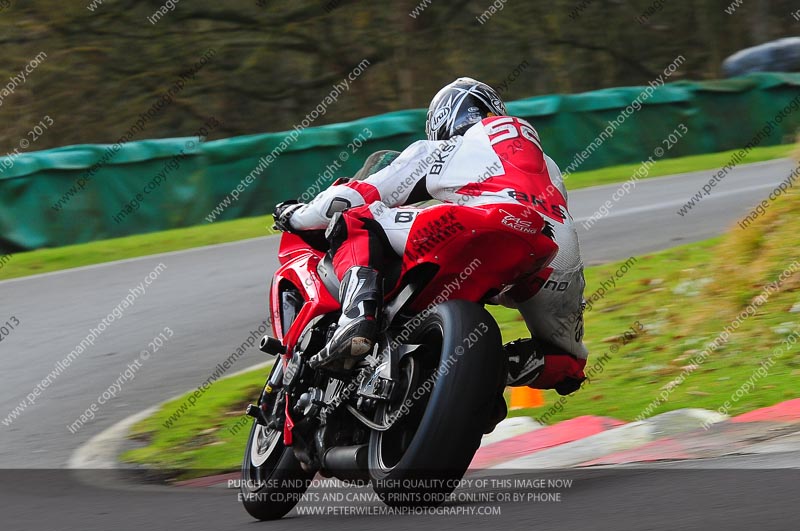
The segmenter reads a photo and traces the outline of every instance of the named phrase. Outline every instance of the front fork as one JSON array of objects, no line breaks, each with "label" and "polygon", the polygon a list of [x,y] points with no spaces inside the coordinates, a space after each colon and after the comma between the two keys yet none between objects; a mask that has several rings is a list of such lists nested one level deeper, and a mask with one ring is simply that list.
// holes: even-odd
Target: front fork
[{"label": "front fork", "polygon": [[276,364],[268,379],[260,396],[257,405],[249,404],[246,410],[246,414],[254,418],[256,422],[264,426],[276,429],[281,429],[285,427],[280,415],[276,415],[277,411],[276,405],[280,398],[280,392],[283,387],[283,380],[285,365],[285,359],[282,357],[276,360]]}]

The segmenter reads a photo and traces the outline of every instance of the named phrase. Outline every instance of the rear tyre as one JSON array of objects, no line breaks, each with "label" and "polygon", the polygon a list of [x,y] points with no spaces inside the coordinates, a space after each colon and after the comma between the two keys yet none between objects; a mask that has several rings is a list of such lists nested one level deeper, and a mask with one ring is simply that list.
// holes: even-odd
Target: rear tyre
[{"label": "rear tyre", "polygon": [[472,460],[487,426],[492,422],[498,390],[504,385],[505,369],[500,331],[492,316],[479,305],[465,301],[449,301],[433,308],[413,330],[406,343],[425,346],[401,360],[401,384],[389,403],[380,406],[375,420],[380,423],[398,417],[391,429],[383,432],[373,431],[370,438],[369,467],[374,490],[388,506],[434,506],[442,503],[455,488]]}]

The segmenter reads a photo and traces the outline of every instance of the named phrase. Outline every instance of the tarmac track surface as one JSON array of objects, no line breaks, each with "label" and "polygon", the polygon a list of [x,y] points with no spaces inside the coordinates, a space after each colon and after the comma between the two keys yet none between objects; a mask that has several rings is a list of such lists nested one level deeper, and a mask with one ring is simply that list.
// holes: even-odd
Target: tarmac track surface
[{"label": "tarmac track surface", "polygon": [[[0,467],[39,477],[42,481],[2,483],[4,505],[13,509],[0,517],[1,529],[44,529],[34,522],[52,521],[54,529],[94,529],[89,522],[79,525],[81,514],[104,523],[96,529],[123,529],[168,522],[172,529],[233,528],[249,521],[229,493],[191,491],[153,494],[78,489],[66,473],[51,470],[64,467],[72,452],[91,437],[120,419],[177,394],[197,387],[266,319],[266,297],[270,277],[276,266],[277,237],[268,237],[0,282],[0,299],[6,318],[13,315],[21,322],[0,348],[0,372],[6,376],[0,390],[0,421],[124,298],[161,262],[168,267],[125,312],[10,425],[0,425]],[[612,207],[611,213],[587,230],[581,225],[607,200],[619,184],[579,190],[570,193],[571,212],[578,225],[584,259],[588,265],[620,259],[714,236],[732,226],[789,174],[795,164],[786,160],[737,167],[683,218],[675,212],[714,174],[713,170],[637,182],[635,189]],[[628,478],[604,483],[574,507],[565,502],[527,508],[517,504],[504,508],[503,517],[519,526],[563,529],[569,521],[603,530],[601,514],[609,514],[608,526],[626,512],[613,509],[629,501],[642,485]],[[66,427],[104,392],[166,326],[175,332],[173,337],[141,367],[132,380],[124,381],[116,397],[100,408],[95,419],[73,435]],[[795,510],[797,503],[772,504],[783,493],[796,493],[796,483],[745,494],[760,502],[753,505],[733,504],[724,512],[734,515],[731,526],[747,521],[744,516],[758,516],[762,530],[769,516]],[[674,500],[683,489],[674,481],[652,477],[652,484],[664,496],[630,514],[639,529],[649,528],[649,515],[660,525],[682,514]],[[348,528],[376,525],[370,516],[337,516],[334,522],[348,522]],[[437,527],[483,525],[475,517],[438,519]],[[256,349],[249,349],[232,370],[237,370],[264,360]],[[319,516],[283,521],[281,526],[319,526]],[[700,516],[705,503],[685,501]],[[721,485],[722,492],[734,496],[733,485]],[[399,522],[399,516],[383,516],[381,522]],[[486,519],[486,527],[498,525],[496,518]],[[47,493],[47,499],[39,499],[33,492]],[[18,518],[27,513],[29,524]]]}]

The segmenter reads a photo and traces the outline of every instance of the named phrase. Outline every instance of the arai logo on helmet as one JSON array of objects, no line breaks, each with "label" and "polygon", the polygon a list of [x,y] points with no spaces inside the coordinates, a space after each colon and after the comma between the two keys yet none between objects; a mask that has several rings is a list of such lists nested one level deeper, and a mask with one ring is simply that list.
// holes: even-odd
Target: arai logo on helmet
[{"label": "arai logo on helmet", "polygon": [[443,124],[447,118],[450,114],[450,109],[449,104],[439,109],[434,115],[431,120],[431,129],[434,131],[439,129]]},{"label": "arai logo on helmet", "polygon": [[498,98],[496,97],[491,97],[491,102],[494,108],[500,111],[504,111],[504,105],[502,101]]}]

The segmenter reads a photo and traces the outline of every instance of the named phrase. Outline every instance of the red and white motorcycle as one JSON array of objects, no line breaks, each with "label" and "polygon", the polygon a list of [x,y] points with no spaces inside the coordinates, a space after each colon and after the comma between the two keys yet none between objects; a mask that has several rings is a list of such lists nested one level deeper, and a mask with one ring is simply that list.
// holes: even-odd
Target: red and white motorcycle
[{"label": "red and white motorcycle", "polygon": [[[246,511],[261,520],[281,518],[296,505],[317,473],[344,479],[368,479],[376,493],[388,505],[437,505],[443,501],[466,471],[483,437],[506,414],[502,396],[507,371],[499,328],[482,303],[520,279],[547,266],[557,250],[553,240],[542,234],[544,220],[519,204],[463,209],[444,204],[425,209],[425,217],[446,219],[460,227],[420,256],[404,258],[395,279],[388,281],[379,339],[372,354],[352,367],[309,367],[308,360],[322,349],[334,331],[339,314],[338,285],[324,239],[318,233],[283,234],[279,252],[280,267],[272,280],[270,308],[275,337],[263,337],[260,350],[278,357],[258,401],[247,410],[254,419],[242,467],[242,498]],[[480,265],[468,282],[456,282],[470,263]],[[525,232],[507,220],[525,220]]]}]

